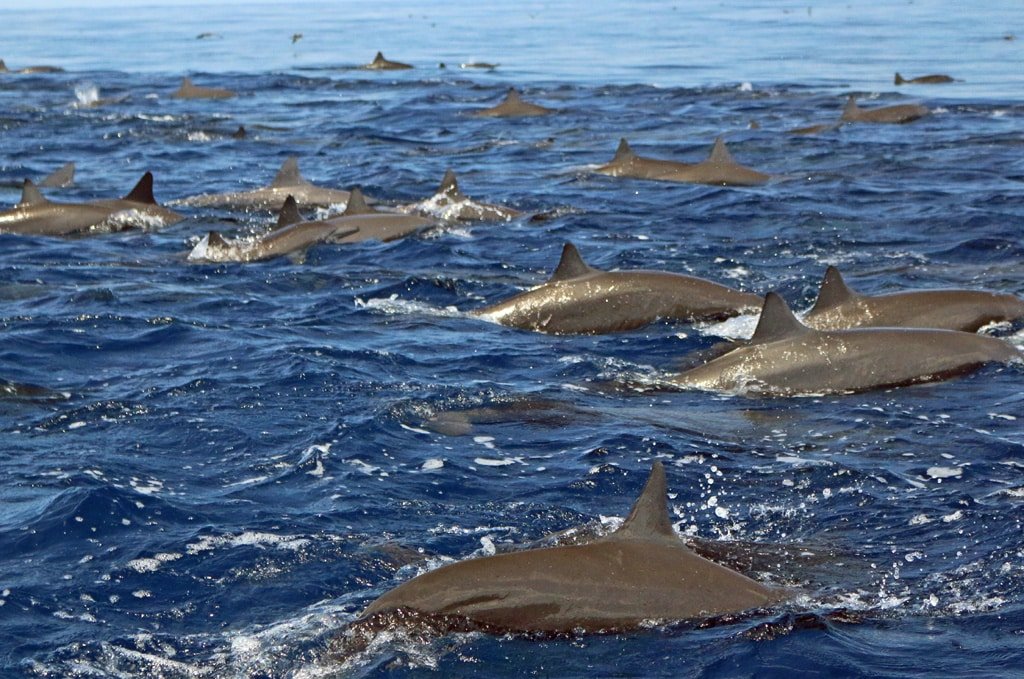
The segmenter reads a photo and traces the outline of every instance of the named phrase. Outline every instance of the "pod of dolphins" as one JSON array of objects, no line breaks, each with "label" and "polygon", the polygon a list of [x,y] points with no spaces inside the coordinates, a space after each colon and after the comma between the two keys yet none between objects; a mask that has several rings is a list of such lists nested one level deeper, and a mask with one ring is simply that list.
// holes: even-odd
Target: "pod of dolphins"
[{"label": "pod of dolphins", "polygon": [[[775,291],[762,296],[694,277],[666,271],[600,269],[586,263],[572,243],[565,243],[560,260],[547,282],[467,314],[514,328],[554,334],[591,334],[627,331],[661,320],[687,323],[714,321],[760,311],[753,337],[721,347],[698,365],[670,376],[670,383],[684,388],[773,397],[850,393],[945,379],[991,363],[1022,362],[1022,352],[1000,338],[976,334],[981,327],[1024,319],[1024,301],[1012,295],[968,290],[918,290],[871,296],[852,291],[836,267],[827,268],[814,306],[800,320]],[[700,556],[676,537],[666,505],[667,484],[663,465],[655,460],[645,487],[619,530],[585,543],[526,550],[457,562],[418,576],[371,602],[358,621],[372,626],[425,619],[492,632],[573,633],[633,629],[646,623],[730,615],[771,606],[794,596],[794,591],[763,584]],[[394,208],[374,207],[357,186],[347,190],[316,186],[301,176],[296,158],[288,158],[268,186],[248,191],[190,196],[170,203],[189,208],[280,209],[276,226],[258,239],[231,239],[211,230],[187,256],[192,261],[253,262],[286,255],[299,262],[307,249],[317,244],[399,239],[444,221],[506,221],[522,216],[516,209],[471,200],[461,192],[454,172],[447,171],[435,196],[422,203]],[[67,204],[48,199],[26,178],[19,204],[0,213],[0,233],[64,236],[107,232],[135,226],[172,225],[184,217],[154,200],[152,174],[147,172],[125,197]],[[732,186],[754,186],[771,182],[772,176],[738,163],[719,137],[705,160],[694,163],[642,157],[622,138],[613,158],[593,171],[613,177]],[[809,135],[851,123],[906,124],[930,113],[916,103],[865,109],[851,95],[837,121],[789,131]],[[526,101],[513,88],[500,103],[471,113],[489,117],[528,117],[558,114],[558,110]],[[194,85],[187,77],[172,97],[187,99],[226,99],[237,95],[232,90]],[[325,219],[307,221],[300,209],[345,204],[345,211]],[[74,180],[73,163],[40,182],[46,188],[66,186]],[[896,73],[895,85],[949,83],[954,79],[939,74],[907,79]],[[366,70],[404,70],[413,65],[388,60],[379,51]],[[52,73],[61,69],[39,65],[10,72],[0,60],[0,73]],[[490,63],[462,66],[495,68]]]}]

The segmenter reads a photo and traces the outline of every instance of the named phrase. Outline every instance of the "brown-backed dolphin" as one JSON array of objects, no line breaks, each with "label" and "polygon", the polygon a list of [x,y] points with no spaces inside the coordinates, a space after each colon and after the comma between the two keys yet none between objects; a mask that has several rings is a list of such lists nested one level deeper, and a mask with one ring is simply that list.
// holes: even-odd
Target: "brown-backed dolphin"
[{"label": "brown-backed dolphin", "polygon": [[906,79],[897,72],[894,77],[894,84],[898,86],[906,84],[941,84],[955,82],[951,76],[943,74],[933,74]]},{"label": "brown-backed dolphin", "polygon": [[123,219],[130,223],[137,221],[146,226],[148,221],[157,220],[160,226],[167,226],[181,222],[185,218],[180,214],[160,205],[155,199],[153,191],[153,174],[147,171],[128,194],[119,199],[108,199],[93,201],[92,204],[108,208],[114,213],[126,213]]},{"label": "brown-backed dolphin", "polygon": [[302,177],[299,170],[297,158],[289,157],[284,161],[270,185],[262,188],[245,191],[220,194],[203,194],[173,201],[169,204],[196,207],[222,207],[246,209],[268,209],[281,205],[289,195],[293,196],[298,204],[303,207],[314,206],[324,207],[335,204],[346,204],[350,198],[347,191],[316,186]]},{"label": "brown-backed dolphin", "polygon": [[194,85],[189,77],[184,77],[180,86],[171,96],[172,98],[183,99],[225,99],[233,97],[237,94],[230,89],[198,86]]},{"label": "brown-backed dolphin", "polygon": [[847,286],[839,270],[833,266],[829,266],[823,279],[815,306],[803,317],[806,324],[821,331],[858,327],[903,327],[940,328],[973,332],[990,323],[1012,321],[1024,318],[1024,301],[1010,294],[968,290],[920,290],[873,296],[858,294]]},{"label": "brown-backed dolphin", "polygon": [[38,186],[42,188],[65,188],[71,186],[74,182],[74,176],[76,167],[74,162],[68,162],[47,176],[39,182]]},{"label": "brown-backed dolphin", "polygon": [[0,73],[25,74],[36,74],[59,73],[64,72],[64,68],[46,65],[41,65],[31,66],[13,70],[8,68],[2,59],[0,59]]},{"label": "brown-backed dolphin", "polygon": [[331,242],[350,243],[368,240],[390,241],[410,235],[426,227],[434,225],[436,221],[416,215],[379,211],[368,205],[360,189],[356,187],[351,190],[349,200],[345,210],[341,215],[329,218],[326,222],[334,225],[339,232],[329,238]]},{"label": "brown-backed dolphin", "polygon": [[750,341],[700,366],[676,375],[672,380],[685,387],[724,392],[784,396],[803,394],[850,393],[939,380],[970,372],[988,363],[1022,361],[1024,355],[1009,344],[999,339],[954,330],[907,328],[867,328],[819,331],[800,323],[777,293],[769,293],[766,297],[757,328]]},{"label": "brown-backed dolphin", "polygon": [[848,99],[841,116],[840,121],[845,123],[854,122],[901,124],[914,121],[929,114],[929,109],[919,104],[902,104],[871,109],[860,108],[857,104],[855,96],[851,95]]},{"label": "brown-backed dolphin", "polygon": [[728,150],[723,139],[718,136],[707,159],[699,163],[691,164],[642,158],[633,153],[623,138],[620,143],[615,156],[610,163],[597,169],[597,172],[614,176],[623,176],[674,182],[735,186],[751,186],[763,184],[770,180],[770,176],[737,163]]},{"label": "brown-backed dolphin", "polygon": [[447,169],[435,195],[419,203],[404,207],[403,210],[415,210],[426,214],[435,215],[447,220],[470,221],[508,221],[522,214],[515,209],[500,205],[475,201],[460,191],[457,178],[452,169]]},{"label": "brown-backed dolphin", "polygon": [[382,52],[378,51],[372,62],[363,66],[362,69],[373,70],[402,70],[413,69],[412,65],[400,62],[390,61],[383,56]]},{"label": "brown-backed dolphin", "polygon": [[[237,262],[250,262],[267,260],[281,256],[289,256],[299,259],[311,245],[325,242],[340,231],[337,225],[324,221],[307,221],[302,218],[295,199],[288,195],[280,211],[276,228],[254,241],[233,240],[229,241],[215,231],[210,231],[193,249],[187,258],[192,261]],[[342,236],[354,233],[357,227],[340,227]]]},{"label": "brown-backed dolphin", "polygon": [[515,88],[509,88],[505,99],[497,105],[492,107],[473,111],[472,115],[490,117],[526,117],[553,114],[557,110],[524,101]]},{"label": "brown-backed dolphin", "polygon": [[557,334],[594,334],[629,330],[651,323],[660,318],[679,321],[720,320],[759,308],[763,300],[758,295],[738,291],[700,278],[667,272],[641,270],[605,271],[586,265],[572,243],[566,243],[559,263],[548,282],[504,301],[472,312],[476,316],[487,318],[508,326]]},{"label": "brown-backed dolphin", "polygon": [[655,461],[645,487],[622,526],[616,532],[584,544],[533,549],[456,562],[423,574],[382,595],[365,609],[360,620],[378,619],[410,613],[464,621],[490,632],[536,632],[551,633],[602,632],[633,629],[649,623],[716,617],[770,606],[793,596],[788,590],[763,585],[733,570],[703,558],[684,545],[675,534],[667,508],[665,471],[660,461]]}]

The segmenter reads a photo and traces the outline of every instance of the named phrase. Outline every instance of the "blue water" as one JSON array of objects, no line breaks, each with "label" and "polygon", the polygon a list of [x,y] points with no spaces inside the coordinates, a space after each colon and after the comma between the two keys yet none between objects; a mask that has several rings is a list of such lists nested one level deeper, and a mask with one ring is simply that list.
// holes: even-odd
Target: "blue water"
[{"label": "blue water", "polygon": [[[1017,2],[997,2],[969,14],[958,4],[598,3],[493,7],[483,3],[302,4],[0,9],[7,66],[61,65],[66,74],[0,77],[0,202],[16,203],[20,181],[76,161],[77,185],[51,194],[58,201],[121,195],[152,169],[159,200],[263,185],[292,153],[309,179],[403,204],[426,198],[451,166],[467,194],[550,218],[443,228],[393,243],[314,247],[303,262],[203,265],[186,262],[188,250],[211,228],[242,235],[266,229],[272,216],[196,209],[176,227],[76,239],[0,235],[0,379],[45,390],[0,401],[0,675],[33,677],[608,676],[1019,676],[1024,663],[1024,369],[998,366],[950,382],[855,396],[761,400],[654,388],[688,353],[752,328],[751,318],[705,327],[661,323],[629,333],[596,337],[554,337],[500,327],[459,313],[545,280],[567,239],[595,266],[683,271],[756,292],[778,290],[799,310],[812,303],[826,264],[835,264],[865,293],[955,285],[1024,295],[1023,14]],[[772,557],[752,564],[753,577],[799,587],[805,595],[762,616],[705,628],[682,624],[628,634],[545,640],[461,634],[434,639],[381,631],[364,650],[338,653],[336,640],[372,598],[432,566],[625,515],[656,456],[666,462],[678,531]],[[762,188],[731,189],[611,179],[591,173],[625,135],[645,156],[699,160],[720,133],[743,163],[781,177]],[[873,104],[920,101],[935,113],[908,126],[852,126],[816,137],[787,136],[785,129],[834,120],[850,92]],[[464,112],[496,103],[511,84],[560,114],[529,120],[477,119]],[[241,96],[221,102],[175,101],[168,97],[186,72],[200,84],[234,88]],[[944,86],[892,87],[892,72],[952,74],[964,82]],[[416,70],[372,74],[343,68],[369,61],[378,49]],[[462,436],[435,424],[479,408],[493,409]],[[92,109],[73,106],[94,90],[126,102]],[[472,59],[500,63],[493,73],[455,68]],[[1019,327],[991,330],[1024,346]],[[250,137],[229,138],[241,123]]]}]

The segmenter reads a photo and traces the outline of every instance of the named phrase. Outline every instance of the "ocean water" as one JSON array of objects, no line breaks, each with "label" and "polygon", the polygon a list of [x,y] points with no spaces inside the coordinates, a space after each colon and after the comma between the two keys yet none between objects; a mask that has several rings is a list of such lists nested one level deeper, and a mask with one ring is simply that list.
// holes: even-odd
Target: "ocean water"
[{"label": "ocean water", "polygon": [[[0,383],[37,386],[0,395],[0,675],[13,677],[682,676],[1020,676],[1024,652],[1024,367],[1003,365],[943,383],[847,396],[765,399],[664,389],[663,382],[689,353],[752,330],[755,318],[701,325],[659,323],[633,332],[593,337],[557,337],[501,327],[464,313],[546,280],[567,240],[594,266],[661,269],[698,275],[754,292],[780,291],[797,310],[811,305],[826,265],[838,265],[856,289],[874,293],[914,288],[967,287],[1024,295],[1024,9],[1006,0],[969,13],[958,3],[615,3],[582,3],[217,4],[0,7],[0,55],[11,69],[42,63],[65,67],[64,74],[0,76],[0,202],[17,203],[20,183],[75,160],[76,186],[47,193],[61,201],[121,195],[151,169],[159,200],[266,185],[285,158],[295,154],[307,179],[340,188],[356,185],[385,202],[410,203],[431,196],[446,167],[456,170],[465,194],[527,212],[509,223],[443,226],[397,242],[313,247],[302,262],[283,259],[257,264],[196,264],[185,256],[209,229],[242,236],[267,230],[271,213],[183,208],[189,219],[172,227],[72,239],[0,234]],[[712,625],[680,623],[623,634],[548,639],[380,631],[358,650],[338,643],[364,606],[389,588],[441,563],[527,544],[571,527],[605,531],[626,514],[655,458],[666,462],[676,530],[749,557],[745,573],[803,592],[777,609]],[[722,134],[739,161],[777,176],[766,186],[740,189],[614,179],[594,174],[624,136],[645,156],[699,160]],[[787,136],[788,129],[835,120],[851,92],[870,105],[921,101],[934,113],[907,126],[849,126],[817,136]],[[560,113],[535,120],[478,119],[466,112],[496,103],[511,85]],[[184,76],[241,93],[228,101],[177,101],[168,97]],[[378,51],[417,68],[385,74],[351,70]],[[894,88],[895,70],[907,75],[950,73],[961,83]],[[1024,347],[1020,326],[985,329]],[[457,68],[477,60],[500,64],[493,72]]]}]

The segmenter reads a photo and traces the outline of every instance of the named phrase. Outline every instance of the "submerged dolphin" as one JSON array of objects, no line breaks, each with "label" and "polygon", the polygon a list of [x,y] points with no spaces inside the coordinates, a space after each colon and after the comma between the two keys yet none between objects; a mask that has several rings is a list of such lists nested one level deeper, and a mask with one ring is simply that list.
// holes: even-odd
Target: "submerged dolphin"
[{"label": "submerged dolphin", "polygon": [[151,173],[147,172],[131,192],[121,199],[100,200],[84,203],[58,203],[47,200],[30,180],[25,180],[21,201],[12,209],[0,212],[0,233],[14,233],[48,235],[67,235],[86,231],[102,225],[108,226],[114,229],[137,225],[150,226],[147,222],[157,219],[163,226],[182,220],[181,215],[160,206],[153,199]]},{"label": "submerged dolphin", "polygon": [[621,140],[613,161],[595,170],[602,174],[687,183],[735,186],[751,186],[763,184],[770,180],[770,176],[737,163],[728,150],[722,138],[718,136],[707,159],[695,164],[680,163],[639,157],[632,152],[625,140]]},{"label": "submerged dolphin", "polygon": [[[315,244],[325,242],[333,235],[339,234],[339,226],[325,221],[307,221],[303,219],[293,196],[288,196],[280,211],[276,228],[253,242],[227,241],[217,231],[212,231],[196,245],[188,256],[189,260],[248,262],[261,261],[281,256],[300,258],[308,248]],[[343,228],[341,235],[349,235],[356,231],[356,227]]]},{"label": "submerged dolphin", "polygon": [[473,111],[472,115],[488,117],[528,117],[545,115],[555,113],[556,109],[549,108],[524,101],[515,88],[510,88],[504,100],[499,104],[489,108]]},{"label": "submerged dolphin", "polygon": [[862,109],[857,105],[855,96],[851,95],[848,99],[843,111],[840,121],[845,123],[854,122],[881,123],[901,124],[912,122],[929,114],[929,109],[919,104],[904,104],[868,109]]},{"label": "submerged dolphin", "polygon": [[641,270],[605,271],[588,266],[571,243],[566,243],[559,263],[548,282],[502,302],[471,312],[477,316],[488,318],[504,325],[556,334],[593,334],[628,330],[640,327],[661,318],[681,321],[720,320],[757,309],[763,301],[759,296],[739,291],[699,278],[666,272]]},{"label": "submerged dolphin", "polygon": [[65,188],[71,186],[74,182],[74,176],[76,167],[74,162],[69,162],[64,165],[53,172],[39,182],[38,186],[44,188]]},{"label": "submerged dolphin", "polygon": [[40,65],[25,67],[20,69],[12,70],[8,68],[2,59],[0,59],[0,73],[27,74],[64,73],[64,68],[46,65]]},{"label": "submerged dolphin", "polygon": [[282,204],[290,194],[300,206],[325,206],[348,203],[349,191],[320,187],[312,184],[302,177],[299,170],[297,158],[289,157],[283,163],[270,185],[262,188],[245,191],[220,194],[203,194],[173,201],[170,204],[197,207],[223,207],[247,209],[263,209],[275,207]]},{"label": "submerged dolphin", "polygon": [[829,266],[823,279],[815,305],[804,317],[804,323],[819,330],[829,330],[858,327],[903,327],[940,328],[973,332],[990,323],[1024,319],[1024,301],[1010,294],[967,290],[920,290],[873,296],[859,294],[848,288],[836,266]]},{"label": "submerged dolphin", "polygon": [[194,85],[189,77],[184,77],[180,86],[171,96],[172,98],[185,99],[225,99],[234,97],[237,93],[228,89],[198,86]]},{"label": "submerged dolphin", "polygon": [[402,70],[413,69],[412,65],[400,62],[387,60],[379,50],[371,63],[362,66],[363,69],[372,70]]},{"label": "submerged dolphin", "polygon": [[[346,209],[342,215],[324,220],[338,228],[338,233],[330,237],[331,242],[350,243],[368,240],[391,241],[410,235],[426,227],[434,225],[436,221],[415,215],[377,211],[366,203],[364,196],[359,188],[353,188],[350,193],[350,198]],[[353,228],[358,229],[345,235],[341,234]]]},{"label": "submerged dolphin", "polygon": [[514,209],[500,205],[477,202],[460,191],[457,178],[452,170],[447,169],[435,195],[422,202],[404,208],[439,216],[443,219],[465,221],[507,221],[519,216],[520,212]]},{"label": "submerged dolphin", "polygon": [[894,77],[894,85],[913,84],[941,84],[955,82],[951,76],[943,74],[933,74],[906,79],[897,72]]},{"label": "submerged dolphin", "polygon": [[632,629],[653,621],[670,621],[716,617],[769,606],[793,596],[790,591],[763,585],[737,572],[699,556],[680,541],[673,529],[667,509],[665,471],[660,461],[655,461],[645,488],[621,527],[611,534],[584,544],[533,549],[462,561],[427,572],[382,595],[365,609],[360,620],[407,612],[461,619],[492,632],[543,632],[548,633],[595,632]]},{"label": "submerged dolphin", "polygon": [[937,329],[883,328],[820,331],[801,324],[778,294],[768,293],[757,328],[750,341],[700,366],[678,374],[672,379],[682,386],[707,390],[783,396],[802,394],[847,393],[940,380],[972,371],[989,362],[1011,362],[1024,360],[1022,353],[1002,340],[959,331]]}]

